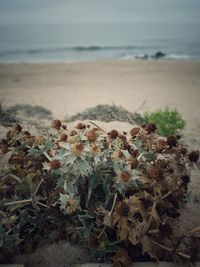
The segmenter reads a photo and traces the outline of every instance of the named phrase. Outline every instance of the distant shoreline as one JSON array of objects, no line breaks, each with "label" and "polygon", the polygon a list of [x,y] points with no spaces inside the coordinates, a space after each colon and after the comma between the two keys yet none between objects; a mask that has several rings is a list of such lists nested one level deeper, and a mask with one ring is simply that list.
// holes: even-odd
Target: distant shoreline
[{"label": "distant shoreline", "polygon": [[7,65],[57,65],[80,64],[89,63],[108,62],[200,62],[200,58],[195,58],[197,59],[191,58],[165,58],[155,59],[151,58],[147,59],[139,58],[130,59],[130,58],[125,59],[121,58],[111,58],[107,59],[103,58],[101,59],[92,59],[88,60],[72,61],[46,61],[22,62],[1,62],[0,60],[0,65],[4,66]]}]

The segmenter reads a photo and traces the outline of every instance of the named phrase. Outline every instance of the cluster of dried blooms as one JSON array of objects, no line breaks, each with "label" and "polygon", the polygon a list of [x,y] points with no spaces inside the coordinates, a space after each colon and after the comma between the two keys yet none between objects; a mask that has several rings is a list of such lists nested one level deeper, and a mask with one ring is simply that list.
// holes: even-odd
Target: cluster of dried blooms
[{"label": "cluster of dried blooms", "polygon": [[179,139],[179,136],[160,137],[156,132],[156,126],[152,124],[134,127],[129,134],[125,132],[121,134],[116,130],[106,133],[95,124],[86,125],[79,123],[74,130],[70,131],[58,120],[54,120],[46,136],[34,136],[17,125],[8,131],[6,138],[1,140],[0,147],[1,162],[6,162],[1,166],[0,181],[0,259],[6,262],[11,255],[32,251],[43,242],[53,242],[60,239],[66,239],[72,242],[84,243],[90,250],[93,256],[103,258],[107,255],[114,255],[112,259],[115,266],[129,266],[132,260],[151,259],[183,260],[196,261],[199,256],[199,240],[194,231],[177,236],[173,229],[174,220],[180,215],[179,209],[184,206],[188,197],[187,192],[191,168],[198,164],[199,152],[195,151],[189,152]]}]

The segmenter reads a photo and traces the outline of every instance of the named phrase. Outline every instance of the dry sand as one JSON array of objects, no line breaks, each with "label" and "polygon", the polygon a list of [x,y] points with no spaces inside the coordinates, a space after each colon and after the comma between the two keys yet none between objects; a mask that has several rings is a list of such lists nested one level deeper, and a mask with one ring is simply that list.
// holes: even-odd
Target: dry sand
[{"label": "dry sand", "polygon": [[[40,105],[49,109],[53,112],[54,117],[62,119],[75,113],[98,104],[112,104],[121,105],[130,111],[134,111],[140,109],[139,112],[151,111],[168,106],[170,108],[176,108],[183,116],[187,123],[184,140],[193,148],[200,148],[200,61],[176,61],[172,60],[158,61],[146,61],[138,60],[136,61],[102,61],[83,63],[59,64],[18,64],[8,65],[4,64],[0,65],[0,99],[4,107],[16,104],[23,104]],[[192,201],[184,211],[178,224],[185,229],[191,228],[200,224],[200,179],[199,171],[195,171],[192,180],[190,189],[192,192]],[[114,122],[110,124],[101,124],[100,126],[106,129],[113,128],[125,130],[132,126],[126,124]]]}]

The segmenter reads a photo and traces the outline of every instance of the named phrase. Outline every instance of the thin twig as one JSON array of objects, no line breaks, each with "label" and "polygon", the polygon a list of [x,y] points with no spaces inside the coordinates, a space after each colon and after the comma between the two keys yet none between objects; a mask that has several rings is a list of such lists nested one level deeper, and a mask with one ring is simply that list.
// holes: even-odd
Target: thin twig
[{"label": "thin twig", "polygon": [[105,224],[104,226],[97,238],[98,239],[99,239],[105,230],[106,228]]},{"label": "thin twig", "polygon": [[37,201],[36,204],[40,205],[46,208],[47,208],[49,207],[45,204],[41,203],[42,202]]},{"label": "thin twig", "polygon": [[[153,245],[154,243],[154,245],[159,247],[169,252],[173,252],[174,250],[171,248],[157,242],[153,240],[150,240]],[[176,254],[184,258],[189,260],[191,259],[190,255],[182,253],[182,252],[175,251]]]},{"label": "thin twig", "polygon": [[32,202],[32,198],[29,198],[31,199],[17,201],[9,202],[5,203],[4,206],[7,206],[19,204],[23,204],[27,203]]},{"label": "thin twig", "polygon": [[41,179],[40,182],[37,187],[33,195],[35,196],[37,193],[43,181],[43,179]]},{"label": "thin twig", "polygon": [[169,196],[172,192],[170,191],[161,198],[162,200]]},{"label": "thin twig", "polygon": [[3,181],[10,177],[16,180],[17,182],[22,183],[22,180],[17,176],[13,174],[9,174],[5,176],[0,180]]},{"label": "thin twig", "polygon": [[109,216],[111,216],[113,212],[114,208],[117,198],[117,194],[115,194],[112,206],[110,213],[109,211]]},{"label": "thin twig", "polygon": [[48,155],[46,151],[42,154],[50,161],[52,161],[52,160],[49,155]]},{"label": "thin twig", "polygon": [[95,126],[100,130],[106,134],[107,134],[106,131],[105,131],[99,126],[95,123],[91,121],[88,121]]}]

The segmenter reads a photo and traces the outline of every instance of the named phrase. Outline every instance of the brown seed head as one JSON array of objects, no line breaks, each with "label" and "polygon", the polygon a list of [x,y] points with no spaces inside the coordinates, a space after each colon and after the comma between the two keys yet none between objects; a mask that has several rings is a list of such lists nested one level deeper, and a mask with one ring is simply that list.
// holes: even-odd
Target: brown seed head
[{"label": "brown seed head", "polygon": [[59,130],[61,127],[62,126],[61,121],[56,119],[57,120],[53,120],[52,122],[52,126],[51,124],[52,128]]},{"label": "brown seed head", "polygon": [[147,125],[146,130],[148,134],[155,132],[157,128],[155,124],[153,123],[149,123],[151,124]]},{"label": "brown seed head", "polygon": [[30,132],[26,131],[21,132],[24,133],[22,134],[28,137],[31,136]]},{"label": "brown seed head", "polygon": [[78,133],[74,130],[73,130],[70,132],[70,136],[74,136]]},{"label": "brown seed head", "polygon": [[87,126],[82,123],[78,123],[76,127],[78,129],[82,130],[86,128],[86,127]]},{"label": "brown seed head", "polygon": [[188,156],[188,159],[192,162],[196,163],[198,161],[199,157],[199,152],[197,149],[196,151],[192,151]]},{"label": "brown seed head", "polygon": [[94,155],[98,155],[100,151],[99,147],[97,145],[93,145],[91,149],[91,153]]},{"label": "brown seed head", "polygon": [[125,183],[129,182],[129,181],[131,178],[131,176],[129,172],[127,171],[122,171],[120,174],[120,180],[121,180]]},{"label": "brown seed head", "polygon": [[119,135],[118,131],[116,130],[112,130],[109,135],[110,138],[112,139],[116,139]]},{"label": "brown seed head", "polygon": [[94,142],[95,141],[97,137],[96,132],[97,131],[93,129],[89,131],[88,130],[87,137],[89,142]]},{"label": "brown seed head", "polygon": [[180,149],[180,153],[183,155],[186,155],[187,153],[187,148],[183,147]]},{"label": "brown seed head", "polygon": [[64,133],[63,132],[60,136],[60,141],[64,142],[67,141],[67,137],[69,137]]},{"label": "brown seed head", "polygon": [[132,137],[134,137],[135,138],[138,134],[140,132],[140,128],[139,127],[136,127],[132,128],[130,133]]},{"label": "brown seed head", "polygon": [[160,178],[162,178],[163,174],[163,172],[161,168],[159,167],[161,166],[155,165],[154,166],[153,165],[149,171],[149,174],[150,178],[158,180]]},{"label": "brown seed head", "polygon": [[171,147],[176,147],[177,143],[177,138],[174,136],[168,136],[167,139],[167,144]]},{"label": "brown seed head", "polygon": [[119,135],[119,138],[123,141],[121,142],[126,143],[127,141],[127,139],[125,135]]},{"label": "brown seed head", "polygon": [[71,145],[72,152],[77,155],[78,155],[83,151],[84,147],[82,143],[77,143],[77,142]]},{"label": "brown seed head", "polygon": [[21,125],[17,124],[16,124],[12,127],[12,131],[15,132],[21,132],[22,128]]},{"label": "brown seed head", "polygon": [[60,160],[53,160],[49,163],[52,170],[59,169],[61,165],[59,161]]},{"label": "brown seed head", "polygon": [[45,142],[45,138],[42,136],[35,136],[35,140],[34,143],[35,145],[39,145]]},{"label": "brown seed head", "polygon": [[130,209],[128,205],[124,202],[121,202],[117,205],[116,210],[117,208],[117,213],[121,216],[127,217],[129,215]]}]

